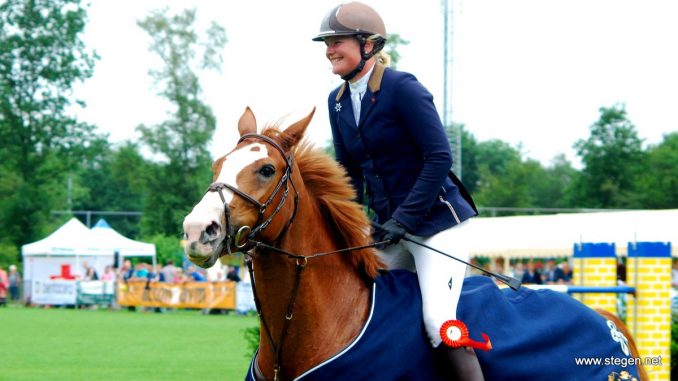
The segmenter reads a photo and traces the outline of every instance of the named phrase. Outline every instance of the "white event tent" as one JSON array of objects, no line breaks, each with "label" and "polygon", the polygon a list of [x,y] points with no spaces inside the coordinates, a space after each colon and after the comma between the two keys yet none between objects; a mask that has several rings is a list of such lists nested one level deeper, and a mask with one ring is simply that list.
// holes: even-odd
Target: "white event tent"
[{"label": "white event tent", "polygon": [[156,263],[156,249],[154,244],[146,243],[130,239],[122,235],[116,231],[104,220],[100,219],[91,230],[92,237],[95,241],[100,249],[108,251],[114,254],[117,252],[121,259],[128,257],[150,257],[154,266]]},{"label": "white event tent", "polygon": [[104,220],[100,220],[95,227],[89,229],[76,218],[73,218],[44,239],[22,246],[22,250],[24,273],[24,280],[27,286],[34,281],[44,281],[65,275],[80,276],[84,273],[83,264],[86,262],[96,270],[99,275],[103,274],[105,267],[114,263],[115,253],[119,253],[121,258],[133,256],[149,256],[155,265],[156,250],[154,245],[129,239],[121,235],[111,228]]},{"label": "white event tent", "polygon": [[636,242],[656,242],[671,243],[672,256],[678,256],[678,208],[667,210],[643,210],[581,213],[569,213],[546,215],[474,218],[464,232],[463,238],[470,246],[471,256],[502,257],[506,259],[538,257],[569,257],[573,255],[574,245],[580,243],[614,243],[617,255],[626,256],[628,244]]}]

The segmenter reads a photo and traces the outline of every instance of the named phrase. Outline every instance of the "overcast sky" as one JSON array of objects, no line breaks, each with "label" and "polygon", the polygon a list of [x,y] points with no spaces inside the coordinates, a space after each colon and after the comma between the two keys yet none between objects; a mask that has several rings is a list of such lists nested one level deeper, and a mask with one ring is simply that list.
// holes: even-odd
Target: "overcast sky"
[{"label": "overcast sky", "polygon": [[[452,120],[463,125],[479,140],[499,139],[521,148],[526,155],[548,165],[553,157],[561,152],[576,163],[573,142],[589,137],[589,126],[598,119],[600,107],[623,103],[640,136],[648,145],[660,142],[663,135],[678,129],[678,2],[669,0],[449,0],[453,11]],[[89,107],[77,112],[81,119],[95,124],[115,142],[139,137],[134,129],[139,123],[154,124],[164,120],[169,109],[153,88],[147,71],[159,61],[148,52],[150,38],[135,24],[152,10],[168,5],[174,12],[195,6],[201,26],[213,20],[224,26],[228,40],[224,52],[223,73],[201,76],[205,102],[213,108],[219,124],[211,150],[214,156],[223,154],[235,144],[237,121],[246,106],[251,106],[259,122],[274,121],[287,115],[288,124],[317,108],[307,137],[322,146],[330,139],[326,101],[328,92],[341,83],[324,57],[324,44],[311,41],[326,13],[339,2],[326,0],[290,1],[260,0],[237,1],[181,0],[90,0],[89,19],[84,41],[101,56],[92,78],[76,88],[75,96],[86,101]],[[376,0],[367,2],[382,15],[388,32],[395,32],[411,43],[398,49],[402,57],[397,69],[411,72],[433,93],[439,112],[443,110],[443,19],[441,0],[403,1]]]}]

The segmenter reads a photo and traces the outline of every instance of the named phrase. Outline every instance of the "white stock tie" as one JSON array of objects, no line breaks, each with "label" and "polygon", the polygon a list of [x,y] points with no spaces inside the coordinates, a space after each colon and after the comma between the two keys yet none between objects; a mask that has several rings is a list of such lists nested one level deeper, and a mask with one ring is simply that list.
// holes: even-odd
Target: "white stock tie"
[{"label": "white stock tie", "polygon": [[358,125],[360,116],[361,107],[361,103],[362,97],[364,92],[354,91],[355,92],[351,92],[351,98],[353,110],[354,117],[356,124],[357,125]]}]

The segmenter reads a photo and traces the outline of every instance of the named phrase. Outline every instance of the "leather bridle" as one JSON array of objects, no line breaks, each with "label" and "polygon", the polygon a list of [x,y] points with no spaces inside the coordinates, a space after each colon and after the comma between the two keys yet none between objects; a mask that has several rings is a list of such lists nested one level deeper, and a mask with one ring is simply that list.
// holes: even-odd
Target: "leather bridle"
[{"label": "leather bridle", "polygon": [[[286,155],[282,147],[274,140],[267,136],[255,133],[251,133],[240,136],[238,143],[250,138],[261,140],[275,148],[281,155],[285,161],[286,167],[284,172],[270,196],[262,203],[256,199],[240,190],[233,185],[221,182],[215,182],[210,185],[207,192],[218,192],[223,204],[225,214],[226,232],[225,244],[228,255],[231,255],[230,243],[232,243],[244,252],[247,251],[247,243],[251,240],[261,231],[267,227],[282,208],[289,194],[290,183],[294,191],[294,210],[284,230],[291,225],[296,215],[299,201],[299,195],[292,179],[292,154]],[[230,219],[230,210],[223,194],[223,189],[228,189],[248,202],[254,205],[258,210],[258,217],[254,227],[244,226],[239,229],[235,237],[232,237],[232,229]],[[271,214],[264,220],[264,215],[267,209],[272,203],[274,199],[283,187],[284,186],[280,201]]]}]

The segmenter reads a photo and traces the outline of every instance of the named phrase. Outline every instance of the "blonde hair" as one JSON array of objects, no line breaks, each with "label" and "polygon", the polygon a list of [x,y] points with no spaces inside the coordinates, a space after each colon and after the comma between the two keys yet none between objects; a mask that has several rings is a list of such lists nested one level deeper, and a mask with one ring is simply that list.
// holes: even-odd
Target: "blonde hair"
[{"label": "blonde hair", "polygon": [[[390,55],[383,51],[383,45],[382,48],[378,53],[374,55],[376,62],[381,64],[384,66],[389,67],[391,63],[391,59]],[[378,34],[374,34],[366,38],[366,41],[371,41],[374,45],[376,40],[384,37]]]},{"label": "blonde hair", "polygon": [[382,50],[375,55],[376,61],[386,67],[389,67],[391,63],[391,56]]}]

